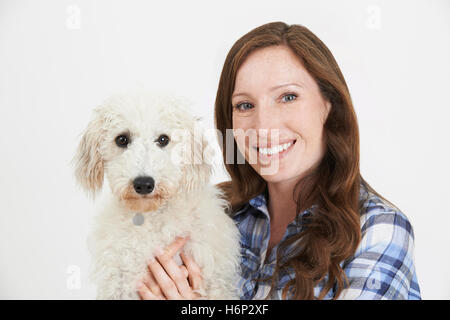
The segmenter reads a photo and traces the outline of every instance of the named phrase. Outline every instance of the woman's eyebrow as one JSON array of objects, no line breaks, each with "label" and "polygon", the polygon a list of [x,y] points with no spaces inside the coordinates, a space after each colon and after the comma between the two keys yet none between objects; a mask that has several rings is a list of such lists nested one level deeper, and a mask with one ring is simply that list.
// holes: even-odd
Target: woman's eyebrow
[{"label": "woman's eyebrow", "polygon": [[292,82],[293,83],[287,83],[275,86],[269,89],[272,91],[282,87],[289,86],[296,86],[302,88],[304,88],[304,86],[300,84]]},{"label": "woman's eyebrow", "polygon": [[[269,89],[271,91],[273,91],[279,88],[287,86],[296,86],[303,89],[304,87],[303,85],[296,83],[285,83],[287,84],[283,84],[275,86]],[[247,93],[243,92],[237,92],[232,95],[232,98],[242,95],[243,96],[252,96]]]},{"label": "woman's eyebrow", "polygon": [[237,92],[239,93],[234,93],[232,94],[232,98],[236,97],[237,96],[250,96],[250,95],[244,92]]}]

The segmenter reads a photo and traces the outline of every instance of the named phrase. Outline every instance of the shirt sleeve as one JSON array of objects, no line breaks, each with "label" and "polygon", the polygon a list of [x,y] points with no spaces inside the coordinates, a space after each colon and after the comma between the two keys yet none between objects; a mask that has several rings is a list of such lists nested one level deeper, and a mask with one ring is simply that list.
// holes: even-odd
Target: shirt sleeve
[{"label": "shirt sleeve", "polygon": [[379,206],[373,208],[362,217],[362,238],[353,258],[341,264],[349,280],[347,288],[343,290],[338,299],[363,299],[368,300],[387,299],[391,300],[398,299],[420,299],[420,291],[417,281],[414,264],[414,235],[412,227],[406,216],[398,211],[386,211],[384,207]]}]

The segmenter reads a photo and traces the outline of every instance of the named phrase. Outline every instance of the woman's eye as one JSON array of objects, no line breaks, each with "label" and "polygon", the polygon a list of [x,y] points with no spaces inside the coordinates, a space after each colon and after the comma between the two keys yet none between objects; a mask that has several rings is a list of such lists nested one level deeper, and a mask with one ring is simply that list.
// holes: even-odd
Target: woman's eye
[{"label": "woman's eye", "polygon": [[297,95],[293,94],[285,94],[287,95],[283,96],[282,100],[284,101],[282,102],[288,102],[292,101],[296,99]]},{"label": "woman's eye", "polygon": [[249,103],[241,103],[237,105],[236,104],[235,108],[241,111],[247,110],[251,108],[253,106]]},{"label": "woman's eye", "polygon": [[115,140],[116,145],[121,148],[126,148],[130,142],[130,138],[126,135],[120,135],[116,137]]},{"label": "woman's eye", "polygon": [[156,141],[156,142],[162,147],[166,146],[169,142],[170,140],[168,136],[164,134],[160,135]]}]

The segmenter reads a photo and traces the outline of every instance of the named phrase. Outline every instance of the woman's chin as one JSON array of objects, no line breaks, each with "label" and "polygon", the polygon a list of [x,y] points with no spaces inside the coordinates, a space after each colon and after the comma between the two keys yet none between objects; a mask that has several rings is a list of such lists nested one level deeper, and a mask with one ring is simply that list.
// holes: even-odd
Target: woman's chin
[{"label": "woman's chin", "polygon": [[287,168],[281,168],[275,165],[271,165],[273,166],[259,167],[258,167],[257,171],[265,181],[270,182],[279,182],[290,179],[291,177],[290,173],[286,170],[285,169]]}]

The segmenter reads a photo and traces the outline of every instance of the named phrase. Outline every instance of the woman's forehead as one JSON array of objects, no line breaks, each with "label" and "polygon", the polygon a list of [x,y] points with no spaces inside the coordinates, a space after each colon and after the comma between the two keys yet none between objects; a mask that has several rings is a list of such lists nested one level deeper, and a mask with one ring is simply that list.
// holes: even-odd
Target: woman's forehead
[{"label": "woman's forehead", "polygon": [[259,49],[251,53],[240,67],[237,73],[234,90],[237,92],[243,90],[270,90],[288,83],[294,83],[304,88],[311,86],[314,80],[312,78],[303,66],[298,57],[288,48],[284,46],[273,46],[268,48]]}]

